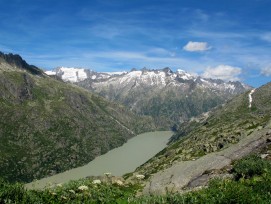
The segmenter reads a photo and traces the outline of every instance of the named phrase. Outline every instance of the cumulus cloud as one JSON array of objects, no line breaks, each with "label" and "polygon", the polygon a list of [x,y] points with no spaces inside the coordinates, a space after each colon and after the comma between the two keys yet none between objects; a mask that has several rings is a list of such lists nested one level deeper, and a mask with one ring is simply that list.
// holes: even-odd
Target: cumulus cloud
[{"label": "cumulus cloud", "polygon": [[237,81],[241,79],[238,76],[241,74],[242,70],[242,69],[238,67],[235,67],[227,65],[218,65],[218,66],[213,68],[211,67],[206,68],[206,69],[202,75],[202,77],[206,78],[210,78],[221,79],[225,81]]},{"label": "cumulus cloud", "polygon": [[205,51],[211,49],[211,47],[207,45],[209,44],[206,42],[196,42],[190,41],[182,48],[185,50],[191,52]]},{"label": "cumulus cloud", "polygon": [[269,64],[269,65],[261,69],[261,74],[265,76],[271,76],[271,64]]}]

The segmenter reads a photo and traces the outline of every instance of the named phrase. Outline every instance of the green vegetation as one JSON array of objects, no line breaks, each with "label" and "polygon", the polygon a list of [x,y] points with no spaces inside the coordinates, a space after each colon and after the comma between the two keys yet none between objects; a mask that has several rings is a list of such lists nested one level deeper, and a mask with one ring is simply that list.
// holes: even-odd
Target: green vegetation
[{"label": "green vegetation", "polygon": [[[143,196],[141,191],[143,182],[147,181],[154,173],[163,170],[180,161],[193,160],[212,152],[219,151],[243,139],[252,133],[264,128],[264,130],[270,128],[271,97],[271,82],[253,92],[253,99],[252,108],[248,107],[248,92],[239,96],[210,112],[176,126],[177,132],[172,138],[168,147],[140,167],[133,173],[125,175],[126,182],[115,182],[107,177],[105,181],[99,182],[89,178],[71,182],[67,184],[40,190],[27,190],[17,181],[24,182],[61,172],[71,168],[86,164],[97,156],[123,144],[128,139],[139,133],[155,129],[153,121],[150,117],[141,117],[129,111],[123,106],[113,103],[80,88],[51,78],[34,69],[35,74],[25,70],[34,68],[30,66],[21,66],[19,70],[10,65],[19,63],[9,55],[9,59],[13,63],[8,65],[1,62],[0,71],[0,113],[0,174],[3,178],[0,182],[0,203],[159,203],[271,203],[271,166],[270,162],[253,155],[234,162],[232,170],[233,179],[216,179],[210,182],[208,187],[196,191],[192,191],[181,194],[169,192],[165,195],[151,196]],[[210,108],[209,104],[205,104],[204,100],[208,101],[208,93],[202,92],[200,96],[203,100],[193,99],[200,101],[198,105],[167,100],[171,109],[179,108],[187,110],[184,114],[184,118],[200,114],[196,110],[204,111]],[[168,116],[176,117],[159,103],[167,99],[167,95],[159,96],[153,101],[155,109],[145,109],[150,112],[144,114],[155,115],[163,123],[155,122],[161,127],[168,123]],[[132,178],[135,174],[142,175],[142,180],[134,182]],[[216,101],[211,101],[211,106],[216,105]],[[170,93],[172,98],[175,93]]]},{"label": "green vegetation", "polygon": [[94,184],[98,180],[86,179],[76,181],[72,181],[67,184],[62,185],[60,184],[53,188],[47,188],[44,190],[25,190],[22,184],[10,184],[6,182],[0,180],[0,203],[23,203],[27,204],[36,203],[113,203],[123,203],[123,201],[127,201],[129,198],[134,196],[139,187],[137,184],[133,185],[132,184],[123,186],[124,185],[114,184],[106,182]]},{"label": "green vegetation", "polygon": [[252,108],[249,108],[248,92],[240,95],[229,101],[222,106],[217,107],[211,111],[196,118],[192,118],[189,122],[185,122],[179,125],[179,128],[177,132],[171,139],[170,145],[136,170],[140,174],[145,174],[147,178],[152,174],[164,169],[179,161],[184,161],[197,159],[207,154],[225,149],[231,145],[235,144],[255,131],[259,130],[267,125],[271,119],[270,115],[271,109],[271,102],[270,98],[271,94],[271,83],[270,83],[255,90],[253,94],[253,99]]},{"label": "green vegetation", "polygon": [[251,178],[254,176],[260,176],[266,173],[270,173],[271,167],[271,165],[269,161],[263,160],[257,155],[255,154],[256,155],[251,155],[244,158],[239,161],[236,162],[233,167],[233,172],[235,175],[235,176],[237,179],[242,178]]},{"label": "green vegetation", "polygon": [[[200,190],[181,194],[176,193],[172,194],[154,196],[139,196],[138,193],[142,187],[139,183],[131,184],[127,184],[120,182],[115,182],[109,177],[104,181],[100,183],[91,179],[83,179],[76,181],[72,181],[63,185],[58,185],[53,188],[47,188],[44,190],[25,190],[22,184],[10,184],[1,180],[0,183],[0,203],[28,203],[26,204],[37,203],[117,203],[121,204],[128,203],[151,203],[163,204],[170,203],[182,204],[191,203],[204,203],[208,204],[225,203],[244,203],[248,204],[261,203],[271,203],[271,165],[269,161],[263,160],[258,156],[252,155],[234,163],[233,168],[234,175],[237,175],[232,179],[227,179],[223,180],[219,179],[215,179],[210,182],[209,186]],[[260,168],[255,169],[256,166]],[[242,177],[239,176],[241,173]]]},{"label": "green vegetation", "polygon": [[99,155],[103,154],[112,149],[122,145],[130,138],[140,133],[154,130],[155,128],[153,121],[150,117],[141,117],[131,112],[123,106],[110,102],[83,89],[73,85],[56,80],[45,75],[42,71],[33,73],[32,66],[28,65],[18,56],[4,55],[0,55],[0,126],[0,175],[6,180],[13,182],[19,181],[24,182],[29,182],[33,180],[52,175],[76,167],[81,166],[89,162]]}]

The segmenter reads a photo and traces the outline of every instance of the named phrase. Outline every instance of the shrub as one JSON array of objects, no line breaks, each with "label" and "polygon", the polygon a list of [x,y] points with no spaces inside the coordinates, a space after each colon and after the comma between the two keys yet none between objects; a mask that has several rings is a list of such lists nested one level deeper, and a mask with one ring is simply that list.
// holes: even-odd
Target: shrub
[{"label": "shrub", "polygon": [[271,172],[271,165],[269,161],[261,159],[260,157],[254,154],[252,155],[250,155],[238,161],[236,161],[233,167],[233,172],[235,175],[236,179],[245,178],[250,178],[257,175],[259,176],[265,174],[263,173]]},{"label": "shrub", "polygon": [[6,182],[2,179],[0,177],[0,203],[19,203],[24,199],[25,191],[23,185],[21,184],[15,183],[17,184],[11,184]]}]

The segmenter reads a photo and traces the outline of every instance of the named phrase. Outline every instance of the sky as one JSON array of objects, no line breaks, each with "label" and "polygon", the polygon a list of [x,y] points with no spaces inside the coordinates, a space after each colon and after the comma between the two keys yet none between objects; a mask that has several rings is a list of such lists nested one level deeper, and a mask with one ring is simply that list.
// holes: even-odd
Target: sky
[{"label": "sky", "polygon": [[188,72],[205,77],[218,78],[228,81],[239,80],[252,86],[257,87],[271,81],[271,0],[87,0],[0,0],[0,52],[19,54],[29,63],[37,66],[45,70],[50,70],[58,66],[87,68],[97,71],[128,71],[133,68],[139,69],[144,67],[152,69],[160,69],[168,66],[173,70],[182,69]]}]

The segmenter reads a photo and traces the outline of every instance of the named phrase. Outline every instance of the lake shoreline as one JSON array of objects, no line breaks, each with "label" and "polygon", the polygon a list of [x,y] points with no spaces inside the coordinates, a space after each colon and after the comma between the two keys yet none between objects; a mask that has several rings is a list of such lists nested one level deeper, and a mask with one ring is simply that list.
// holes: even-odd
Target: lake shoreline
[{"label": "lake shoreline", "polygon": [[156,131],[152,132],[148,132],[140,134],[130,139],[120,147],[113,149],[102,155],[97,157],[93,160],[84,166],[75,168],[55,175],[37,180],[24,185],[28,189],[42,189],[51,185],[61,183],[65,183],[72,180],[77,180],[83,178],[95,176],[102,176],[104,173],[109,172],[115,176],[121,176],[127,173],[133,172],[137,167],[141,165],[154,156],[159,152],[166,147],[169,140],[173,133],[172,131]]}]

